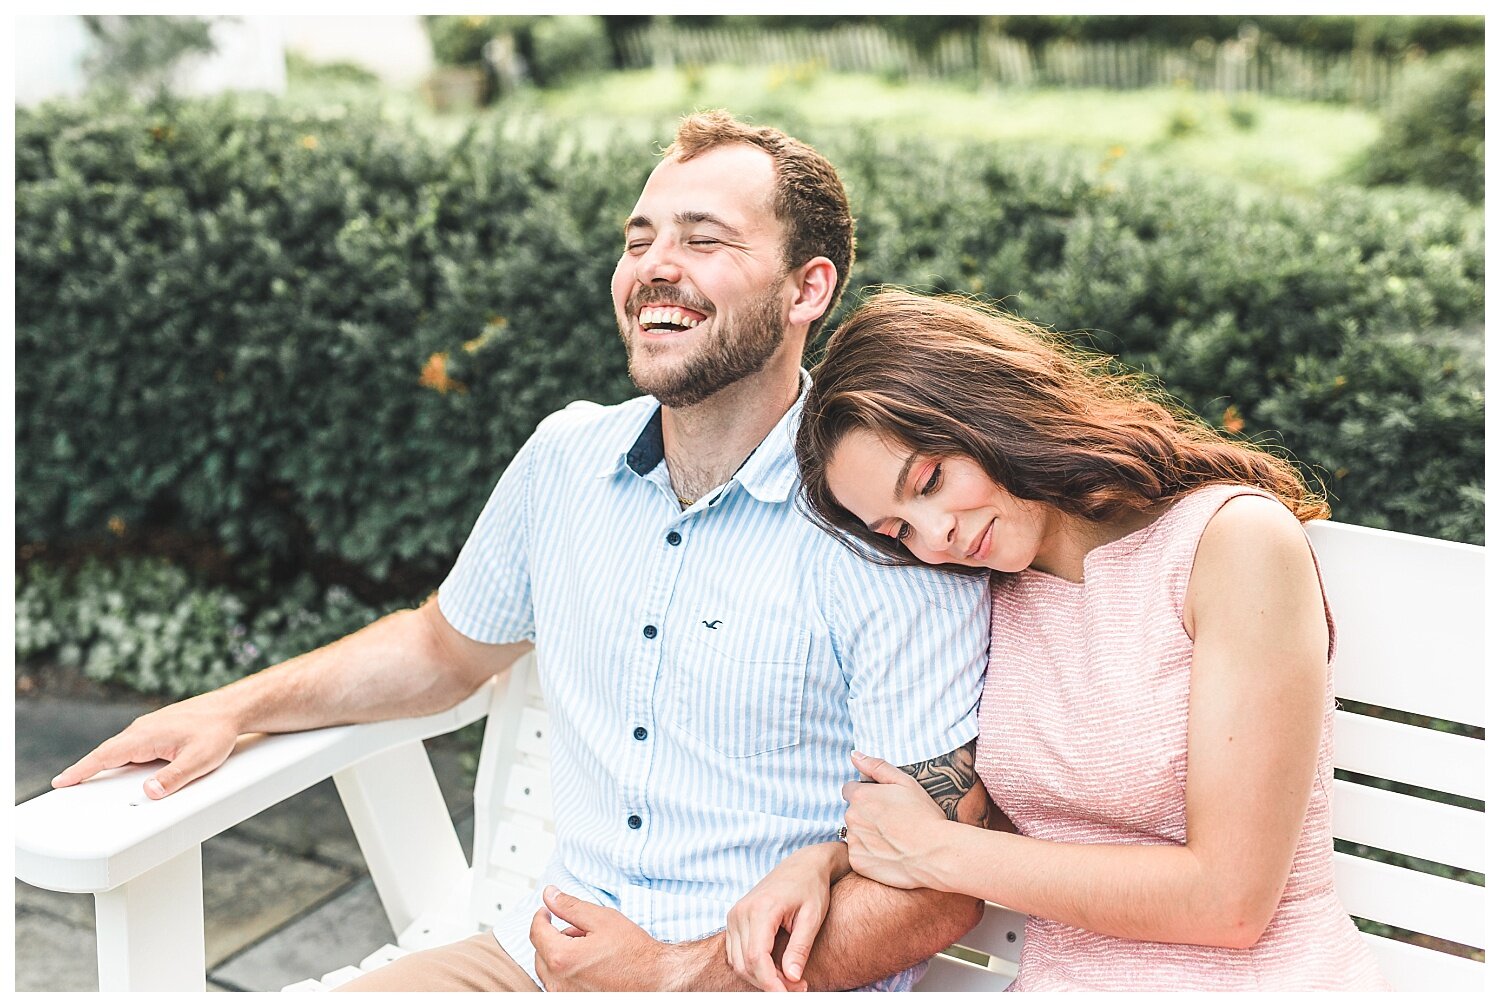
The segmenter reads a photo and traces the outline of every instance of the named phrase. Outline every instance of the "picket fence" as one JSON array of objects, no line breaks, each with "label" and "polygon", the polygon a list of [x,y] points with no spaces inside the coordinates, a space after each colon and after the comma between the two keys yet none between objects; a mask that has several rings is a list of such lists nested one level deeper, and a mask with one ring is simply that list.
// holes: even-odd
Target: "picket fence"
[{"label": "picket fence", "polygon": [[1228,94],[1261,94],[1287,98],[1380,105],[1391,95],[1404,61],[1360,51],[1338,54],[1307,51],[1262,38],[1246,37],[1219,42],[1203,39],[1183,47],[1136,41],[1077,42],[1061,40],[1035,45],[994,33],[958,32],[945,36],[926,59],[908,42],[874,25],[847,25],[820,31],[765,31],[748,28],[689,28],[659,21],[624,36],[621,50],[627,68],[704,65],[711,63],[820,67],[835,71],[873,73],[900,78],[961,79],[1008,87],[1049,87],[1133,89],[1175,86]]}]

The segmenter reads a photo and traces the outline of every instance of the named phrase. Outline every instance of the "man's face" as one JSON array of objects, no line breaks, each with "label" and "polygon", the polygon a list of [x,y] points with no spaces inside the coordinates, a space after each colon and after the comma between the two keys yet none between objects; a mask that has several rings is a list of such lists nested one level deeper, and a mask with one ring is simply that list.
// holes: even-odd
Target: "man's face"
[{"label": "man's face", "polygon": [[671,158],[654,169],[626,225],[624,251],[613,276],[612,291],[620,334],[628,350],[630,375],[637,386],[669,407],[695,405],[724,388],[763,369],[782,346],[795,287],[783,265],[784,233],[772,210],[774,171],[770,155],[750,145],[732,144],[706,151],[686,162]]}]

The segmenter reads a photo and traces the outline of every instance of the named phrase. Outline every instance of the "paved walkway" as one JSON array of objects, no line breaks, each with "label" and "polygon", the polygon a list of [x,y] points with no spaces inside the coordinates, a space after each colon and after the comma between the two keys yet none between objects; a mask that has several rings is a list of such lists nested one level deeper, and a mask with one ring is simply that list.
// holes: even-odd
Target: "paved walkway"
[{"label": "paved walkway", "polygon": [[[204,844],[203,856],[205,918],[209,991],[267,991],[353,963],[394,938],[331,780],[323,782]],[[16,696],[16,803],[50,790],[49,778],[160,702],[132,696]],[[15,895],[15,970],[17,991],[83,991],[97,989],[93,897],[41,890],[17,881]],[[472,838],[472,794],[463,787],[460,754],[450,738],[427,743],[438,778],[468,855]]]}]

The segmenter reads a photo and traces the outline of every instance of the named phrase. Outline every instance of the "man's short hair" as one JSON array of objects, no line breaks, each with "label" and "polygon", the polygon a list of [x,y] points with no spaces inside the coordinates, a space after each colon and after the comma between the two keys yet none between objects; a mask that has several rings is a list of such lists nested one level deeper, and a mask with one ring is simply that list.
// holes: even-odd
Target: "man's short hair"
[{"label": "man's short hair", "polygon": [[775,176],[773,211],[785,228],[784,267],[791,271],[815,257],[825,256],[837,269],[838,281],[827,311],[809,328],[809,339],[816,336],[838,303],[848,283],[855,254],[854,222],[845,190],[834,166],[812,147],[774,128],[744,125],[722,109],[687,115],[680,123],[673,142],[662,154],[685,161],[706,151],[728,144],[741,143],[761,148],[772,157]]}]

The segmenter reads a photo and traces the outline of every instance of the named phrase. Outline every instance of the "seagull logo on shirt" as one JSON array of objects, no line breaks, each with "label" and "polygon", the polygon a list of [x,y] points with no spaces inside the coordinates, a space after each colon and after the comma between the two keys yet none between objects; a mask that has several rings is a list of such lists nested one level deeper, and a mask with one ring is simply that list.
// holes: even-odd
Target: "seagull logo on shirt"
[{"label": "seagull logo on shirt", "polygon": [[718,628],[722,621],[717,619],[710,622],[711,621],[703,620],[703,625],[712,630]]}]

